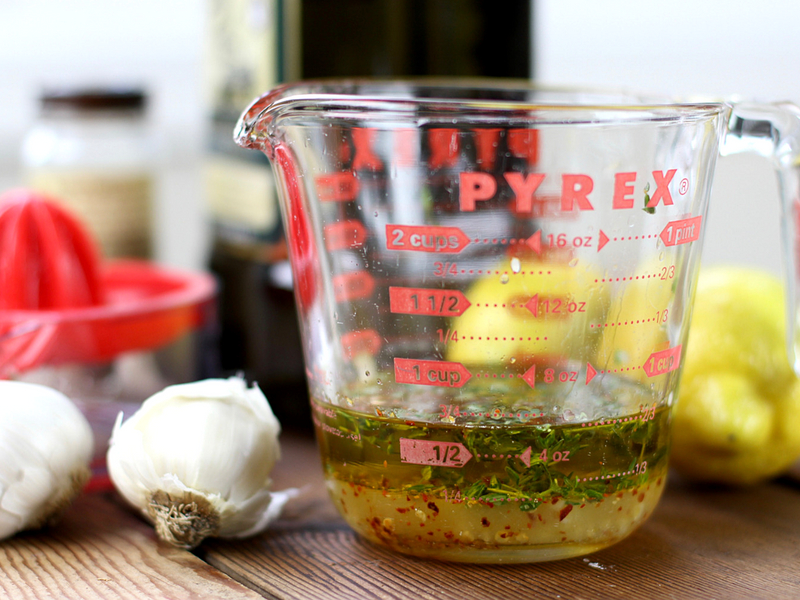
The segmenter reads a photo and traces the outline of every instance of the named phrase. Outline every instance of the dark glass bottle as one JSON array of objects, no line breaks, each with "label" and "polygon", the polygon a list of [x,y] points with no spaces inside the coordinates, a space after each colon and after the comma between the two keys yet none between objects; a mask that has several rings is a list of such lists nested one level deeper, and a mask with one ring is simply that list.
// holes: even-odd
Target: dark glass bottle
[{"label": "dark glass bottle", "polygon": [[[241,150],[231,142],[235,120],[251,100],[277,82],[301,78],[342,77],[476,76],[528,78],[532,76],[532,3],[528,0],[501,2],[482,0],[217,0],[211,4],[209,59],[211,64],[212,138],[207,173],[213,232],[210,267],[220,279],[220,359],[225,373],[242,372],[261,386],[285,428],[311,429],[311,422],[301,345],[282,232],[269,165],[261,154]],[[252,56],[252,48],[261,48],[264,55]]]}]

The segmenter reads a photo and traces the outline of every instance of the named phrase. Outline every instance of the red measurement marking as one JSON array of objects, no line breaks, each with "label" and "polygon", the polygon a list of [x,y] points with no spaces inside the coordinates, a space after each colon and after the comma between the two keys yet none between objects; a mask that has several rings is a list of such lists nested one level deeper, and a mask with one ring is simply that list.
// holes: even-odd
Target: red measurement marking
[{"label": "red measurement marking", "polygon": [[458,253],[471,242],[469,238],[459,227],[421,226],[386,224],[387,250],[400,250],[435,253]]},{"label": "red measurement marking", "polygon": [[568,297],[541,296],[541,299],[537,293],[524,306],[536,317],[547,315],[558,318],[558,317],[565,318],[574,313],[586,313],[586,302],[572,300]]},{"label": "red measurement marking", "polygon": [[598,372],[597,371],[591,364],[587,362],[586,384],[588,385],[591,380],[596,376]]},{"label": "red measurement marking", "polygon": [[536,365],[534,364],[523,374],[522,378],[528,383],[531,388],[535,388],[535,383]]},{"label": "red measurement marking", "polygon": [[470,303],[460,290],[446,290],[418,288],[390,287],[390,312],[395,313],[429,315],[460,316],[466,309],[470,307]]},{"label": "red measurement marking", "polygon": [[599,239],[597,249],[598,253],[609,241],[609,239],[607,235],[601,230],[599,232]]},{"label": "red measurement marking", "polygon": [[334,288],[334,295],[337,302],[368,298],[373,295],[375,284],[373,277],[365,271],[358,271],[334,276],[332,281]]},{"label": "red measurement marking", "polygon": [[325,202],[332,201],[341,202],[355,200],[358,190],[358,181],[352,171],[346,171],[332,174],[318,176],[315,181],[319,200]]},{"label": "red measurement marking", "polygon": [[381,346],[381,339],[376,330],[372,329],[351,331],[346,333],[341,338],[341,344],[345,357],[349,359],[361,354],[368,354],[374,357],[378,352]]},{"label": "red measurement marking", "polygon": [[447,361],[394,358],[395,378],[396,382],[420,385],[428,385],[440,387],[460,388],[470,379],[471,373],[460,363]]},{"label": "red measurement marking", "polygon": [[530,461],[532,448],[529,446],[522,454],[517,457],[527,466],[525,467],[530,467]]},{"label": "red measurement marking", "polygon": [[402,463],[462,468],[473,456],[463,444],[457,442],[453,443],[416,439],[400,438],[400,455]]},{"label": "red measurement marking", "polygon": [[642,367],[649,378],[651,377],[669,372],[678,369],[680,362],[682,345],[657,352],[653,352]]},{"label": "red measurement marking", "polygon": [[325,244],[328,251],[361,247],[366,238],[367,234],[366,230],[360,221],[354,220],[349,220],[341,222],[326,225],[324,229],[324,234]]},{"label": "red measurement marking", "polygon": [[534,317],[539,317],[539,298],[537,293],[525,304],[525,307],[532,313]]},{"label": "red measurement marking", "polygon": [[529,237],[526,241],[527,246],[538,254],[541,254],[541,240],[542,234],[541,230],[539,230]]},{"label": "red measurement marking", "polygon": [[702,215],[695,217],[669,222],[661,233],[660,237],[666,246],[680,245],[698,240],[700,235],[702,220]]}]

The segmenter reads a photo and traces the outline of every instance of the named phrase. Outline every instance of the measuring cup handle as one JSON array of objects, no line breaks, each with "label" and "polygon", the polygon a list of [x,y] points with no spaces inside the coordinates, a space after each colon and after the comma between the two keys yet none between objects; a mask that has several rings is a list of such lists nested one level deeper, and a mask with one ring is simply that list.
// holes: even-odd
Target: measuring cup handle
[{"label": "measuring cup handle", "polygon": [[792,104],[772,104],[736,103],[731,105],[727,127],[721,149],[722,156],[746,152],[754,152],[772,160],[777,175],[781,209],[782,253],[786,308],[787,356],[796,373],[800,376],[800,356],[796,337],[798,312],[800,305],[797,292],[800,280],[800,240],[797,235],[800,224],[800,108]]}]

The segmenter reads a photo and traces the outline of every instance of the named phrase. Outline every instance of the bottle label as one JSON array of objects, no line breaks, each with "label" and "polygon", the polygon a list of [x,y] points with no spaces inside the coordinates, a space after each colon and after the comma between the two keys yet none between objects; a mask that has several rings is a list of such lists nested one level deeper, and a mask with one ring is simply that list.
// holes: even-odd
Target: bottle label
[{"label": "bottle label", "polygon": [[59,200],[80,219],[96,238],[105,257],[112,258],[124,257],[139,258],[150,258],[152,254],[152,240],[153,236],[152,215],[153,179],[149,173],[135,172],[115,172],[90,170],[38,169],[29,174],[29,185],[33,188],[53,196]]}]

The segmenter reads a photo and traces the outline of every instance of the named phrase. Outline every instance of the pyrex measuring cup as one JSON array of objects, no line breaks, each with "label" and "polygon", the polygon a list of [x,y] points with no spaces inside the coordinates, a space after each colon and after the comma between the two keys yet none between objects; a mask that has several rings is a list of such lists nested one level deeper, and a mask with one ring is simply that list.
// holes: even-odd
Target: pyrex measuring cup
[{"label": "pyrex measuring cup", "polygon": [[[331,498],[352,527],[368,540],[417,556],[476,562],[528,562],[583,554],[617,542],[651,515],[666,484],[671,415],[687,336],[713,171],[722,140],[725,153],[753,149],[776,158],[782,185],[787,228],[791,229],[798,186],[792,167],[797,151],[797,111],[773,107],[731,107],[725,104],[657,104],[636,98],[542,90],[520,85],[335,82],[286,85],[257,100],[242,117],[235,134],[239,145],[264,150],[274,164],[291,255],[315,424]],[[795,236],[787,234],[787,270],[793,275]]]}]

